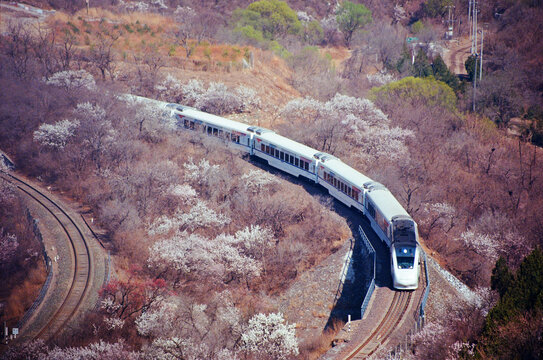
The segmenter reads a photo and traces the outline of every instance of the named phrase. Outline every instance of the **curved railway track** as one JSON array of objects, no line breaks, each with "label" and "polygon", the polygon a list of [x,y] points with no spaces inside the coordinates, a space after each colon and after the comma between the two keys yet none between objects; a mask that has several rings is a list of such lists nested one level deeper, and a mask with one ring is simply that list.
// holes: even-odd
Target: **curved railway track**
[{"label": "curved railway track", "polygon": [[368,337],[366,338],[359,344],[344,358],[345,360],[358,359],[365,359],[371,356],[377,351],[381,344],[385,343],[404,317],[410,305],[413,295],[413,291],[398,291],[394,293],[393,300],[381,322],[377,325]]},{"label": "curved railway track", "polygon": [[35,201],[48,211],[59,225],[67,237],[73,259],[73,264],[72,269],[73,273],[68,291],[59,307],[54,311],[52,316],[47,320],[46,325],[41,328],[33,338],[38,338],[46,340],[52,339],[64,329],[69,321],[73,319],[81,305],[89,289],[93,264],[87,241],[81,229],[70,215],[54,200],[36,188],[19,178],[2,171],[0,177],[6,181],[11,183],[15,186],[23,193]]}]

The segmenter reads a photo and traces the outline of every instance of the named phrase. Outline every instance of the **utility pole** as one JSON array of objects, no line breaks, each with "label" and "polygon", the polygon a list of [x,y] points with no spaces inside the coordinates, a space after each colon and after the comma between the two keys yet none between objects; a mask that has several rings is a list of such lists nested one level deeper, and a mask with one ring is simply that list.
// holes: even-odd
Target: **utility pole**
[{"label": "utility pole", "polygon": [[472,45],[472,54],[476,54],[477,52],[477,2],[474,0],[472,5],[473,13],[472,19],[473,23],[473,28],[472,32],[473,36]]},{"label": "utility pole", "polygon": [[476,91],[477,73],[477,54],[475,54],[475,64],[473,78],[473,102],[472,111],[475,112],[475,108],[476,108],[475,104],[476,100]]},{"label": "utility pole", "polygon": [[472,7],[472,0],[469,0],[468,11],[468,19],[467,23],[469,24],[469,33],[470,41],[472,42],[471,49],[471,50],[472,55],[474,51],[473,49],[472,30],[472,23],[471,19]]},{"label": "utility pole", "polygon": [[481,44],[480,61],[480,75],[479,80],[482,81],[482,76],[483,58],[483,53],[484,35],[484,30],[485,29],[481,28]]},{"label": "utility pole", "polygon": [[454,7],[456,6],[450,5],[445,6],[448,8],[448,22],[447,39],[452,39],[453,35],[453,26],[454,22],[453,15],[451,11],[452,8],[456,8]]}]

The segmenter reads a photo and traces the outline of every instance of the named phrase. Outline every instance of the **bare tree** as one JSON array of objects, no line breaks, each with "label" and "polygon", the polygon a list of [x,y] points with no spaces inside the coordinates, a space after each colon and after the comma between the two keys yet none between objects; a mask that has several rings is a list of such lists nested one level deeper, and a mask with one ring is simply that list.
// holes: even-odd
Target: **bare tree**
[{"label": "bare tree", "polygon": [[8,29],[4,44],[4,52],[11,60],[14,72],[17,77],[22,78],[28,76],[29,66],[32,61],[33,57],[32,49],[34,45],[32,35],[29,29],[24,28],[21,23],[16,24],[10,23],[8,25]]},{"label": "bare tree", "polygon": [[118,37],[107,37],[103,35],[99,34],[98,43],[91,46],[89,57],[90,62],[92,62],[96,68],[100,69],[103,81],[106,77],[106,72],[109,73],[111,79],[114,79],[115,58],[113,50],[113,45]]}]

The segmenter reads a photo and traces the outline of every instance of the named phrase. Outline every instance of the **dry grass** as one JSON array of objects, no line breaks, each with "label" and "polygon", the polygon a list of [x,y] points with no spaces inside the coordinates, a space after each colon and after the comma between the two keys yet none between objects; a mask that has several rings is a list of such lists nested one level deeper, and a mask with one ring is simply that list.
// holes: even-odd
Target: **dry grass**
[{"label": "dry grass", "polygon": [[330,346],[336,335],[344,326],[345,324],[342,320],[334,319],[330,327],[323,331],[320,336],[305,343],[300,346],[300,358],[310,360],[318,359],[322,355],[327,352],[330,348]]},{"label": "dry grass", "polygon": [[9,323],[16,323],[23,316],[25,311],[32,305],[45,281],[47,274],[43,263],[39,261],[38,266],[30,269],[26,278],[20,283],[14,286],[6,302],[5,317]]}]

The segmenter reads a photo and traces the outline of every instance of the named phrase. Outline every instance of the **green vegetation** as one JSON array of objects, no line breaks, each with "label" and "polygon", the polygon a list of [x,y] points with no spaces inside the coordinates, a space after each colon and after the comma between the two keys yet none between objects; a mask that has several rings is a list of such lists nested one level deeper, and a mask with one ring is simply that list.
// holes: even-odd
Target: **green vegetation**
[{"label": "green vegetation", "polygon": [[452,112],[456,112],[456,96],[454,92],[446,83],[436,80],[432,75],[424,78],[407,77],[380,87],[374,88],[370,91],[370,99],[375,100],[380,98],[399,97],[414,102],[424,103],[428,106],[438,106],[446,109]]},{"label": "green vegetation", "polygon": [[424,28],[424,24],[419,20],[418,20],[412,24],[411,27],[411,32],[416,35],[417,34],[421,32]]},{"label": "green vegetation", "polygon": [[295,11],[290,8],[286,2],[277,0],[261,0],[250,4],[246,9],[238,9],[234,11],[233,16],[236,31],[240,31],[245,35],[249,35],[248,37],[253,39],[262,38],[269,40],[273,40],[281,36],[288,34],[300,35],[302,28],[302,24],[298,19]]},{"label": "green vegetation", "polygon": [[470,55],[466,61],[465,64],[465,68],[469,77],[469,81],[473,81],[473,78],[476,71],[476,56],[474,55]]},{"label": "green vegetation", "polygon": [[371,11],[362,4],[358,4],[348,1],[344,1],[338,9],[336,13],[336,17],[339,28],[343,33],[346,44],[348,47],[355,31],[369,24],[373,21]]},{"label": "green vegetation", "polygon": [[543,252],[537,247],[522,262],[516,274],[511,271],[502,257],[498,260],[492,274],[491,284],[493,289],[498,291],[500,295],[499,303],[488,313],[482,339],[478,346],[479,354],[485,354],[491,358],[530,359],[542,358],[543,352],[543,344],[541,336],[543,331],[543,321],[541,315],[543,311]]},{"label": "green vegetation", "polygon": [[415,58],[415,60],[413,64],[413,75],[417,77],[425,77],[433,75],[433,71],[428,57],[425,52],[421,49],[420,49],[417,54]]},{"label": "green vegetation", "polygon": [[433,71],[433,75],[436,79],[444,82],[448,84],[457,94],[461,89],[461,85],[456,75],[450,71],[440,55],[438,55],[433,61],[432,67]]}]

